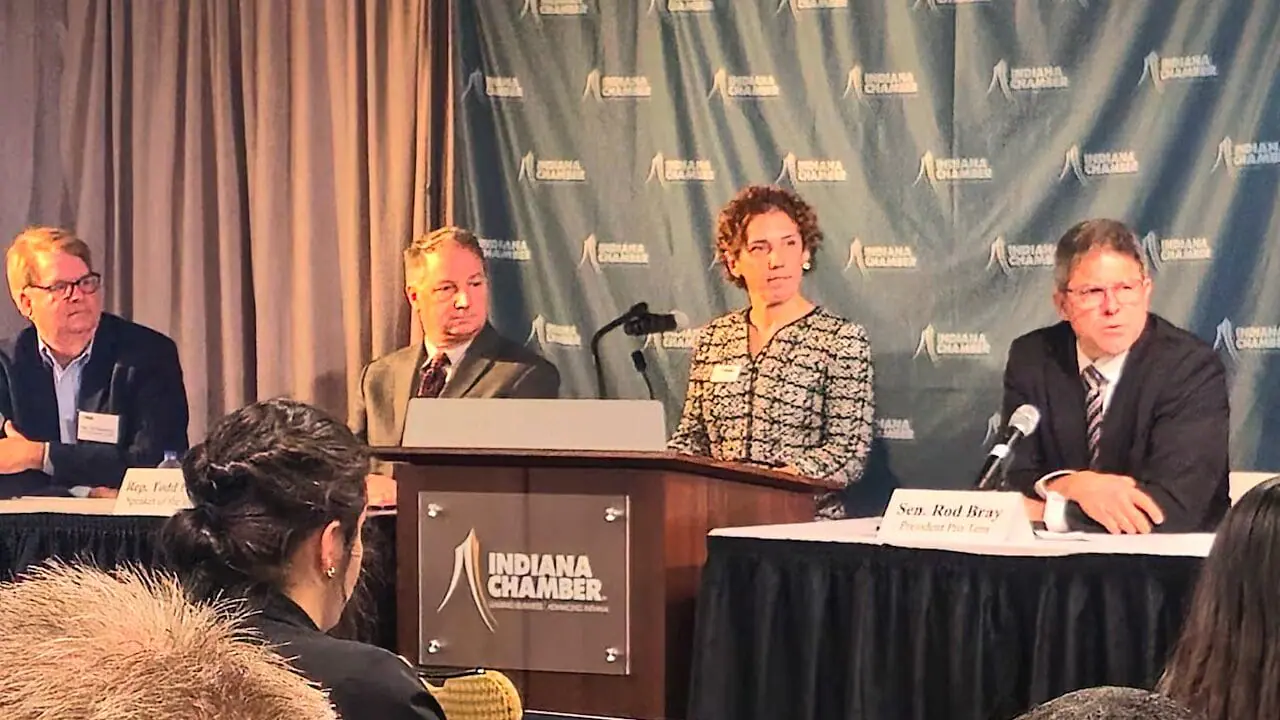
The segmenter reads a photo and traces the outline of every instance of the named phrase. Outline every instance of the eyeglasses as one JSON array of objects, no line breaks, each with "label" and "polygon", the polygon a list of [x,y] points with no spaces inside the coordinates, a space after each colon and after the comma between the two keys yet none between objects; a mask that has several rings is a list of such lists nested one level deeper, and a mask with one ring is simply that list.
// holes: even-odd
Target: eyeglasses
[{"label": "eyeglasses", "polygon": [[101,275],[96,272],[91,272],[73,281],[58,281],[46,286],[32,284],[27,287],[39,289],[49,293],[55,297],[66,299],[72,296],[73,288],[78,288],[83,294],[88,295],[96,293],[101,288]]},{"label": "eyeglasses", "polygon": [[1115,284],[1107,288],[1095,286],[1089,286],[1073,289],[1068,288],[1064,291],[1073,296],[1079,306],[1083,309],[1095,309],[1102,306],[1109,292],[1119,305],[1131,305],[1140,301],[1144,285],[1141,281]]}]

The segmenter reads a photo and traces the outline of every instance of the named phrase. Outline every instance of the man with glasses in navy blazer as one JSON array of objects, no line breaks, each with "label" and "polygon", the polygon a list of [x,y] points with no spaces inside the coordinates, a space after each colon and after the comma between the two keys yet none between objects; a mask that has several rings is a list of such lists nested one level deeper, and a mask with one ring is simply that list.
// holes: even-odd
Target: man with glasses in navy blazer
[{"label": "man with glasses in navy blazer", "polygon": [[1008,474],[1008,484],[1026,493],[1033,520],[1041,515],[1049,530],[1104,529],[1112,533],[1183,532],[1212,531],[1228,508],[1229,401],[1224,365],[1208,344],[1149,311],[1152,282],[1145,269],[1143,252],[1134,233],[1119,221],[1099,219],[1077,223],[1057,242],[1054,302],[1063,321],[1020,337],[1011,344],[1005,375],[1003,410],[1007,419],[1020,404],[1034,404],[1043,414],[1038,429],[1018,446]]},{"label": "man with glasses in navy blazer", "polygon": [[0,440],[0,496],[81,494],[112,495],[129,467],[156,467],[167,450],[181,454],[188,448],[188,405],[176,345],[165,335],[102,311],[101,276],[93,271],[91,251],[82,240],[66,230],[36,226],[19,233],[6,253],[7,281],[16,307],[32,324],[0,347],[0,412],[3,416],[3,436]]}]

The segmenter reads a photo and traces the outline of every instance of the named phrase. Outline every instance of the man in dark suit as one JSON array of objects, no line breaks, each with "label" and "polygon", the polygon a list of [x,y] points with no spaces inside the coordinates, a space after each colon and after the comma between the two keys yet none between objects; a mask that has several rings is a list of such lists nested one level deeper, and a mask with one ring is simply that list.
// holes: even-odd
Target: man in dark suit
[{"label": "man in dark suit", "polygon": [[111,495],[100,488],[118,488],[128,467],[156,467],[166,450],[181,454],[187,449],[188,407],[176,345],[164,335],[102,311],[100,275],[92,270],[91,252],[84,242],[67,231],[51,228],[31,228],[19,234],[7,252],[7,278],[14,303],[32,325],[0,346],[0,412],[4,417],[4,437],[0,439],[0,496],[67,495],[71,488],[98,486],[94,494]]},{"label": "man in dark suit", "polygon": [[416,397],[475,398],[557,398],[560,375],[553,364],[521,345],[503,337],[488,323],[488,280],[482,249],[472,232],[459,228],[446,226],[415,242],[405,253],[406,295],[421,323],[425,342],[406,347],[379,358],[364,368],[348,423],[354,432],[372,446],[400,446],[409,399]]},{"label": "man in dark suit", "polygon": [[1063,322],[1019,337],[1011,346],[1005,374],[1004,417],[1024,403],[1036,406],[1043,415],[1037,430],[1019,445],[1008,474],[1008,482],[1034,499],[1027,502],[1033,518],[1042,514],[1049,529],[1104,528],[1111,533],[1180,532],[1212,531],[1228,507],[1228,395],[1224,366],[1208,344],[1148,311],[1152,286],[1137,239],[1127,227],[1113,220],[1089,220],[1072,227],[1057,244],[1054,300]]}]

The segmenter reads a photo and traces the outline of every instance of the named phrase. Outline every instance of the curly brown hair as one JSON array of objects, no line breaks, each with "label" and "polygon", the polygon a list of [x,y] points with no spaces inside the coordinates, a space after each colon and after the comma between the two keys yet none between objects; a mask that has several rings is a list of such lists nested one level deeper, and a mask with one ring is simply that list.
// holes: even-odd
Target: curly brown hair
[{"label": "curly brown hair", "polygon": [[818,249],[824,237],[819,227],[816,213],[810,205],[797,194],[781,187],[770,185],[751,185],[742,189],[721,210],[717,220],[716,243],[716,256],[730,281],[740,288],[745,288],[745,282],[730,272],[729,259],[742,250],[746,242],[746,229],[751,220],[757,216],[773,211],[782,211],[797,225],[805,250],[810,254],[810,268],[814,262]]}]

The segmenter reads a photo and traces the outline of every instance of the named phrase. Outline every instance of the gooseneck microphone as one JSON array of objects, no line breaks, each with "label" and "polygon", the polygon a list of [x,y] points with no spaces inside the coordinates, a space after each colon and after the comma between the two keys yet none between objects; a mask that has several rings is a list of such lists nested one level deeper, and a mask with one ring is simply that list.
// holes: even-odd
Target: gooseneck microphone
[{"label": "gooseneck microphone", "polygon": [[988,490],[998,486],[1003,480],[1013,448],[1020,439],[1034,432],[1040,420],[1040,411],[1033,405],[1025,404],[1018,407],[1012,414],[1008,422],[1006,432],[1001,441],[991,448],[976,484],[976,490]]}]

